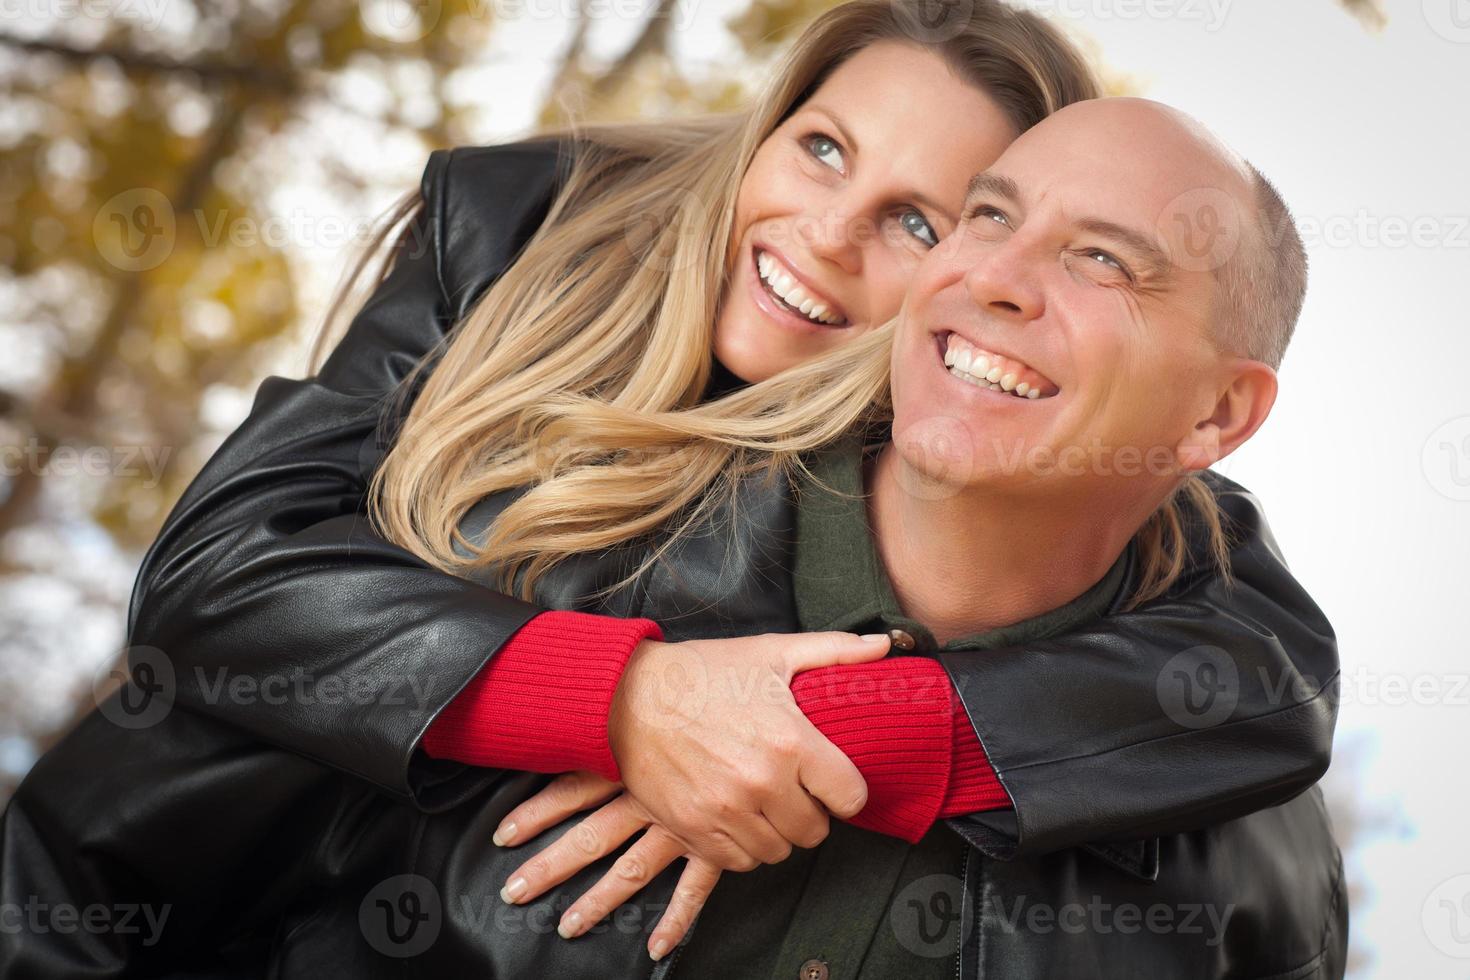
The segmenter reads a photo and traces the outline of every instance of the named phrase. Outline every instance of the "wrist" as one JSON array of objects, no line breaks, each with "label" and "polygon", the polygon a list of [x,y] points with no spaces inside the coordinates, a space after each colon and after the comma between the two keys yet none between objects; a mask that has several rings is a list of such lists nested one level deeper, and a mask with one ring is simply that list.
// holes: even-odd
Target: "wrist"
[{"label": "wrist", "polygon": [[619,760],[636,721],[635,703],[643,669],[651,657],[655,656],[658,648],[667,645],[656,639],[641,639],[632,649],[625,661],[609,702],[607,721],[607,738],[609,750],[616,766],[621,769]]}]

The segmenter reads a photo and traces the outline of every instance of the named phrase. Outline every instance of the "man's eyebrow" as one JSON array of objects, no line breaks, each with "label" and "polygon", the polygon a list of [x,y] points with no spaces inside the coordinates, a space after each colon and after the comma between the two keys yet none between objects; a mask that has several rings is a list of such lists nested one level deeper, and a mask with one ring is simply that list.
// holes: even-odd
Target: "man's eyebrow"
[{"label": "man's eyebrow", "polygon": [[1020,198],[1019,188],[1015,181],[1006,176],[986,171],[975,175],[970,181],[965,194],[966,206],[976,197],[987,194],[1002,198],[1012,202],[1018,202]]},{"label": "man's eyebrow", "polygon": [[1172,264],[1166,252],[1147,235],[1114,222],[1096,218],[1085,218],[1077,222],[1078,227],[1085,231],[1111,239],[1131,251],[1147,265],[1145,272],[1154,277],[1162,277],[1170,272]]}]

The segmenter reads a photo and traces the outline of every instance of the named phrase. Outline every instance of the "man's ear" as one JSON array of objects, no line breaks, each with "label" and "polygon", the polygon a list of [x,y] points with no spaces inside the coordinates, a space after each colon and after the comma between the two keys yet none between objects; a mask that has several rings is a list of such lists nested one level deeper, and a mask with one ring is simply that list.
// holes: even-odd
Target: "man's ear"
[{"label": "man's ear", "polygon": [[1232,358],[1224,367],[1223,381],[1211,414],[1200,421],[1176,448],[1176,455],[1181,468],[1187,471],[1203,470],[1229,455],[1252,436],[1265,421],[1276,399],[1278,387],[1276,372],[1264,362],[1243,358]]}]

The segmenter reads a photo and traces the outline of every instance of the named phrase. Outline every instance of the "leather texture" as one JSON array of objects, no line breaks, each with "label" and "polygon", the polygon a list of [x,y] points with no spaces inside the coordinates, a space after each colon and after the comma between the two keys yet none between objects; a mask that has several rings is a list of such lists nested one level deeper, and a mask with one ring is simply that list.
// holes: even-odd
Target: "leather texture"
[{"label": "leather texture", "polygon": [[[184,494],[140,568],[128,624],[136,665],[160,650],[174,671],[173,710],[150,728],[123,729],[96,712],[36,765],[6,812],[0,846],[0,902],[170,905],[165,941],[147,946],[138,935],[0,929],[0,976],[439,976],[453,970],[498,977],[660,976],[641,949],[649,922],[674,885],[667,872],[645,891],[641,925],[563,942],[533,910],[564,905],[610,866],[614,853],[532,905],[533,918],[502,924],[496,894],[509,872],[579,819],[516,849],[489,844],[497,820],[547,778],[431,760],[415,747],[431,720],[525,620],[548,607],[654,618],[670,640],[795,630],[789,563],[792,501],[781,482],[745,486],[738,526],[716,519],[632,586],[595,603],[585,596],[620,579],[641,555],[634,546],[568,563],[544,581],[533,604],[431,569],[371,532],[362,512],[366,485],[395,429],[391,393],[513,259],[544,217],[569,156],[553,143],[436,151],[423,176],[424,205],[411,227],[425,247],[404,251],[317,377],[264,381],[249,419],[229,437]],[[961,969],[965,977],[1141,976],[1341,977],[1347,926],[1341,866],[1314,783],[1327,766],[1336,711],[1337,654],[1331,627],[1285,566],[1253,497],[1223,479],[1216,487],[1241,536],[1231,555],[1235,586],[1196,569],[1165,599],[1047,643],[942,659],[1016,808],[949,820],[976,847],[962,874],[975,925]],[[1149,905],[1234,904],[1236,925],[1216,947],[1186,932],[1006,929],[987,902],[1010,895],[1059,907],[1100,897]],[[439,901],[437,938],[422,955],[400,958],[374,950],[374,916],[412,907],[374,894],[400,875],[417,875]],[[1163,679],[1224,660],[1236,667],[1228,714],[1206,726],[1164,707]],[[231,680],[289,679],[296,697],[231,698]],[[466,534],[480,530],[510,498],[501,494],[466,515]]]}]

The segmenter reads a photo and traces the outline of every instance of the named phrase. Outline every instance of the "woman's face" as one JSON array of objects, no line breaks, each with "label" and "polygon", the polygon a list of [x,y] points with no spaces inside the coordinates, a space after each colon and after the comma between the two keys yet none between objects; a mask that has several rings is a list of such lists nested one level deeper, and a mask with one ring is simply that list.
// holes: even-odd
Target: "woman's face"
[{"label": "woman's face", "polygon": [[739,378],[754,383],[831,350],[888,321],[898,313],[912,272],[926,252],[955,228],[969,178],[988,167],[1019,133],[991,97],[955,75],[941,57],[905,42],[885,41],[868,46],[846,61],[759,146],[737,195],[730,270],[713,338],[716,357]]}]

